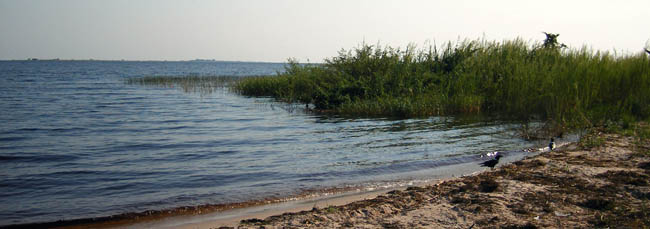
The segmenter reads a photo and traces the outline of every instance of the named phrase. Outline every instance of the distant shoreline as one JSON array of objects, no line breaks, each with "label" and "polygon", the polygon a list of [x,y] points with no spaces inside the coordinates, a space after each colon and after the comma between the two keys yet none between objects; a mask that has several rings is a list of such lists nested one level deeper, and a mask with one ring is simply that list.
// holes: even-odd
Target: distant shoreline
[{"label": "distant shoreline", "polygon": [[0,62],[58,62],[56,61],[65,62],[186,62],[209,63],[248,63],[271,64],[285,64],[288,62],[282,62],[260,61],[241,61],[219,60],[205,60],[201,59],[189,60],[126,60],[128,59],[120,60],[115,60],[93,59],[59,59],[61,58],[49,59],[30,58],[26,59],[16,59],[0,60]]}]

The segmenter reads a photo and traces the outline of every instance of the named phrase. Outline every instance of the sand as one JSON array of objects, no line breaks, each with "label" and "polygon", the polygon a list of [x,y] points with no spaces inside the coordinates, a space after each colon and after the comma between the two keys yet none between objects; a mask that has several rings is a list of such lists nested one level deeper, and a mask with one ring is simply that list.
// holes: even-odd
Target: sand
[{"label": "sand", "polygon": [[[552,152],[542,153],[492,170],[423,187],[411,187],[404,190],[395,190],[371,199],[358,201],[335,207],[315,208],[311,210],[287,213],[263,218],[256,218],[245,220],[234,226],[241,228],[333,228],[345,227],[356,228],[595,228],[641,228],[650,226],[650,188],[648,184],[650,173],[650,143],[636,144],[634,138],[611,134],[596,134],[595,138],[602,140],[602,145],[591,148],[573,144]],[[210,227],[217,228],[224,225],[213,223]]]},{"label": "sand", "polygon": [[[409,174],[421,178],[426,176],[426,179],[418,179],[407,182],[389,182],[394,185],[381,187],[335,188],[324,190],[319,190],[311,196],[300,196],[288,201],[273,202],[266,204],[255,204],[249,207],[240,207],[233,209],[212,211],[208,208],[200,207],[196,210],[190,211],[188,215],[180,211],[178,215],[162,217],[141,217],[138,221],[120,223],[120,226],[114,228],[214,228],[216,224],[220,227],[238,227],[241,221],[253,218],[260,219],[289,212],[298,212],[321,208],[332,209],[332,207],[348,204],[357,201],[372,199],[392,191],[403,190],[415,186],[426,186],[436,184],[464,174],[475,174],[486,169],[475,162],[469,162],[432,168]],[[515,154],[502,159],[503,164],[523,159],[524,154]]]}]

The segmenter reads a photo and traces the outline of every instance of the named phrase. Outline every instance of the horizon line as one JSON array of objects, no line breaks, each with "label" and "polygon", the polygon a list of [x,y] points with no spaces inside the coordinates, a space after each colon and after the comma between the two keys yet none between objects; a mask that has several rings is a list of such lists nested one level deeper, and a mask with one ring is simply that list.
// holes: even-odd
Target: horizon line
[{"label": "horizon line", "polygon": [[288,61],[281,62],[271,61],[247,60],[228,60],[206,59],[199,58],[195,59],[177,60],[157,60],[153,59],[147,60],[120,59],[96,59],[92,58],[86,59],[79,59],[49,58],[28,58],[24,59],[0,59],[0,61],[95,61],[118,62],[233,62],[238,63],[236,62],[243,63],[274,63],[281,64],[288,63]]}]

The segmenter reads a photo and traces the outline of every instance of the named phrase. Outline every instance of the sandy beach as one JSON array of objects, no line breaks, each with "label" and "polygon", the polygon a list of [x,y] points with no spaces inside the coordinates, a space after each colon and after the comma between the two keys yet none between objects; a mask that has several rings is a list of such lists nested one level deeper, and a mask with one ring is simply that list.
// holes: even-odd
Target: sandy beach
[{"label": "sandy beach", "polygon": [[[572,144],[552,152],[546,152],[492,170],[423,187],[411,187],[404,190],[395,190],[371,199],[358,201],[339,206],[319,207],[304,211],[287,213],[263,218],[255,218],[244,220],[232,227],[245,228],[336,228],[342,227],[361,228],[587,228],[602,227],[625,228],[642,228],[650,225],[650,188],[647,183],[650,170],[649,143],[636,144],[634,137],[597,133],[592,136],[595,146]],[[215,223],[208,227],[217,228],[224,226]]]}]

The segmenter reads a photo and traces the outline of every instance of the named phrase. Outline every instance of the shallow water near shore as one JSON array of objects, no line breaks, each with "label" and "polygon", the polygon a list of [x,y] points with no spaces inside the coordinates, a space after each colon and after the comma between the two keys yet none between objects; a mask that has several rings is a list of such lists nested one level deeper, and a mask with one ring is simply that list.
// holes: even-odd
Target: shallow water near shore
[{"label": "shallow water near shore", "polygon": [[209,94],[187,93],[174,87],[161,87],[126,84],[126,78],[154,75],[217,75],[240,76],[273,74],[283,69],[284,64],[233,62],[9,61],[0,63],[0,162],[0,225],[18,224],[94,217],[207,204],[226,204],[253,200],[287,198],[312,191],[340,187],[382,187],[398,185],[416,180],[436,179],[436,174],[429,174],[430,169],[456,164],[486,160],[480,156],[495,151],[505,151],[512,156],[527,154],[521,149],[542,146],[541,142],[527,142],[515,136],[517,124],[494,120],[471,120],[455,117],[440,117],[401,120],[333,117],[311,113],[300,106],[290,106],[265,98],[253,98],[238,96],[223,88]]}]

